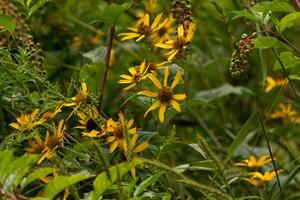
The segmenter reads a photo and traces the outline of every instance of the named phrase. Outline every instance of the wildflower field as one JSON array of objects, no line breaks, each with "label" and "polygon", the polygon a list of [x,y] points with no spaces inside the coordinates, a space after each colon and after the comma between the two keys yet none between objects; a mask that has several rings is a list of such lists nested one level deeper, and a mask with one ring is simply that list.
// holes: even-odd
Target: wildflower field
[{"label": "wildflower field", "polygon": [[0,0],[0,200],[109,200],[113,199],[128,200],[274,200],[300,200],[300,7],[300,0],[86,0]]}]

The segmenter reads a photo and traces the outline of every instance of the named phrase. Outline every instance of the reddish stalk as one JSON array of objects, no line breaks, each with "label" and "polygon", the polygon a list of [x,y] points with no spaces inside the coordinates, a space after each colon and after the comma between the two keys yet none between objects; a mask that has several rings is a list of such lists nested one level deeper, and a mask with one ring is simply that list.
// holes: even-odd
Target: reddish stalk
[{"label": "reddish stalk", "polygon": [[113,40],[115,33],[115,27],[113,26],[111,26],[109,32],[109,38],[108,43],[105,60],[105,70],[102,81],[99,85],[99,102],[98,109],[99,113],[102,113],[103,104],[103,100],[105,87],[107,81],[108,71],[109,71],[110,59],[113,42]]},{"label": "reddish stalk", "polygon": [[300,2],[297,0],[293,0],[295,6],[300,10]]}]

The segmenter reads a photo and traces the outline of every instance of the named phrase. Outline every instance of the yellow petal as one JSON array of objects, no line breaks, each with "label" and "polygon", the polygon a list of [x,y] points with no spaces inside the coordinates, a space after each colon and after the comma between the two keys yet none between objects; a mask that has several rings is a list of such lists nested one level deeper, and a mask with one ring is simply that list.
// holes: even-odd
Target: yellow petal
[{"label": "yellow petal", "polygon": [[158,15],[157,16],[151,26],[151,29],[154,29],[159,23],[161,19],[162,15],[162,13],[161,13]]},{"label": "yellow petal", "polygon": [[157,101],[153,103],[146,112],[144,116],[144,117],[151,111],[157,108],[160,104],[160,103],[161,102]]},{"label": "yellow petal", "polygon": [[150,97],[157,97],[158,94],[154,92],[143,90],[145,91],[141,91],[136,94],[143,95]]},{"label": "yellow petal", "polygon": [[168,67],[165,67],[164,72],[164,87],[167,87],[168,78],[169,74],[169,70]]},{"label": "yellow petal", "polygon": [[87,93],[87,86],[85,82],[83,82],[82,85],[82,93],[85,94]]},{"label": "yellow petal", "polygon": [[196,26],[196,24],[192,22],[189,24],[188,32],[187,30],[186,42],[188,42],[192,40],[195,30]]},{"label": "yellow petal", "polygon": [[145,37],[145,35],[141,35],[136,41],[138,42]]},{"label": "yellow petal", "polygon": [[111,136],[109,137],[108,137],[106,141],[109,143],[113,142],[116,138],[115,136]]},{"label": "yellow petal", "polygon": [[159,118],[160,122],[163,122],[164,120],[164,114],[168,105],[166,103],[162,103],[159,110]]},{"label": "yellow petal", "polygon": [[180,24],[177,29],[178,33],[178,36],[184,36],[184,28],[182,24]]},{"label": "yellow petal", "polygon": [[136,67],[130,67],[128,71],[131,73],[129,74],[136,75],[137,73],[137,72],[135,68]]},{"label": "yellow petal", "polygon": [[173,108],[179,112],[181,112],[181,110],[180,106],[175,100],[171,100],[171,102],[170,102]]},{"label": "yellow petal", "polygon": [[158,89],[162,89],[162,86],[159,80],[152,74],[150,74],[149,77],[150,79]]},{"label": "yellow petal", "polygon": [[133,151],[134,153],[138,153],[143,151],[149,147],[149,143],[148,142],[144,142],[142,143],[133,149]]},{"label": "yellow petal", "polygon": [[132,80],[127,80],[121,79],[123,80],[119,80],[118,83],[121,84],[125,84],[132,83]]},{"label": "yellow petal", "polygon": [[176,75],[176,76],[171,86],[171,90],[172,88],[173,90],[180,81],[182,74],[181,76],[181,71],[182,70],[178,69]]},{"label": "yellow petal", "polygon": [[125,128],[125,118],[123,113],[121,112],[118,113],[119,119],[123,128]]},{"label": "yellow petal", "polygon": [[20,127],[19,124],[15,123],[10,123],[9,125],[14,128],[17,129],[21,128]]},{"label": "yellow petal", "polygon": [[110,154],[111,153],[115,150],[118,145],[118,141],[115,141],[110,147],[109,152],[110,150]]},{"label": "yellow petal", "polygon": [[187,97],[186,96],[185,94],[174,94],[173,97],[173,99],[178,100],[183,100]]},{"label": "yellow petal", "polygon": [[128,75],[120,75],[120,77],[125,79],[130,80],[132,79],[132,77]]},{"label": "yellow petal", "polygon": [[148,14],[147,13],[144,17],[144,19],[143,24],[149,26],[150,24],[150,18]]},{"label": "yellow petal", "polygon": [[173,47],[173,45],[172,44],[158,43],[154,45],[157,47],[159,47],[165,49],[172,49]]}]

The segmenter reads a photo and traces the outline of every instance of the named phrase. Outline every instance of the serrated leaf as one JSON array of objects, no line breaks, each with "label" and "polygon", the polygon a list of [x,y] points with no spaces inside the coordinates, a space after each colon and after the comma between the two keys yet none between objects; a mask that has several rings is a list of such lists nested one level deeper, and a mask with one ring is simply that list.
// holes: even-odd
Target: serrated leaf
[{"label": "serrated leaf", "polygon": [[[285,51],[280,54],[280,60],[282,61],[282,65],[283,64],[285,69],[291,68],[297,66],[299,63],[300,65],[300,57],[295,56],[294,54],[289,51]],[[282,68],[278,60],[277,59],[274,66],[274,70],[282,69]]]},{"label": "serrated leaf", "polygon": [[300,17],[300,12],[295,12],[293,13],[292,13],[284,17],[280,20],[279,29],[280,32],[282,32],[286,29],[292,27],[294,25],[294,21]]},{"label": "serrated leaf", "polygon": [[94,188],[94,192],[93,199],[99,199],[99,198],[108,188],[112,186],[112,184],[116,182],[119,174],[120,178],[121,177],[133,168],[142,163],[140,160],[134,160],[134,161],[122,163],[109,168],[110,180],[106,172],[103,172],[97,176],[93,184]]},{"label": "serrated leaf", "polygon": [[90,178],[91,176],[88,172],[84,171],[82,172],[74,175],[68,176],[60,176],[54,177],[54,179],[50,181],[47,185],[45,189],[45,195],[48,199],[52,200],[53,199],[62,191],[66,188],[72,185],[86,179]]},{"label": "serrated leaf", "polygon": [[148,178],[141,183],[136,189],[134,193],[134,197],[136,197],[140,195],[145,189],[158,180],[164,173],[165,172],[161,171],[157,173]]},{"label": "serrated leaf", "polygon": [[24,188],[31,183],[36,180],[47,176],[48,175],[58,170],[59,169],[53,168],[40,168],[38,169],[37,169],[31,173],[24,179],[23,179],[21,183],[21,187]]},{"label": "serrated leaf", "polygon": [[16,27],[16,24],[13,18],[13,17],[1,14],[0,15],[0,26],[2,26],[6,29],[11,32],[13,32]]},{"label": "serrated leaf", "polygon": [[106,7],[102,12],[102,16],[105,22],[110,25],[115,25],[119,17],[125,10],[129,8],[130,5],[128,3],[124,3],[121,5],[120,5],[113,3]]},{"label": "serrated leaf", "polygon": [[253,112],[249,118],[240,130],[229,147],[227,151],[227,155],[224,161],[224,165],[231,159],[235,152],[245,139],[246,137],[253,127],[258,116],[257,115],[257,111]]},{"label": "serrated leaf", "polygon": [[239,95],[244,94],[252,94],[252,91],[249,89],[245,87],[239,86],[233,86],[229,84],[225,84],[221,86],[213,89],[203,91],[196,93],[195,98],[195,99],[199,99],[205,102],[209,102],[220,98],[231,94],[235,94]]},{"label": "serrated leaf", "polygon": [[84,55],[82,56],[89,59],[94,63],[104,62],[105,57],[106,53],[106,47],[101,47],[97,48],[93,50],[86,53],[81,54]]},{"label": "serrated leaf", "polygon": [[255,38],[253,42],[254,42],[254,46],[255,48],[264,49],[275,47],[279,47],[281,46],[281,42],[277,39],[273,37],[269,36],[260,36],[257,38]]}]

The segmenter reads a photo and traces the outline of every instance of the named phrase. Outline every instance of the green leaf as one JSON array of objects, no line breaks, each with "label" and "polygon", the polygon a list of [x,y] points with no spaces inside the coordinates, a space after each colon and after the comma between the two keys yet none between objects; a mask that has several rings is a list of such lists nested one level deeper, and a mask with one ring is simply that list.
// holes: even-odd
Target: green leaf
[{"label": "green leaf", "polygon": [[195,99],[199,99],[205,102],[209,102],[220,98],[231,94],[235,94],[239,95],[246,94],[252,94],[252,91],[249,89],[244,87],[238,86],[233,86],[229,84],[225,84],[221,86],[220,87],[208,90],[203,91],[196,93],[195,98]]},{"label": "green leaf", "polygon": [[164,171],[161,171],[157,173],[148,178],[141,183],[136,189],[134,193],[134,197],[136,197],[140,195],[145,189],[158,180],[164,173]]},{"label": "green leaf", "polygon": [[16,27],[16,24],[13,18],[13,17],[1,14],[0,15],[0,26],[2,26],[6,29],[11,32],[13,32]]},{"label": "green leaf", "polygon": [[[300,62],[300,57],[295,56],[294,54],[289,51],[285,51],[280,54],[280,61],[281,59],[283,66],[284,64],[285,69],[291,68],[297,66]],[[273,69],[275,70],[282,69],[282,68],[278,60],[276,60],[275,64]]]},{"label": "green leaf", "polygon": [[206,171],[213,171],[215,170],[215,166],[213,161],[211,160],[202,160],[204,161],[195,162],[191,163],[190,168],[189,166],[189,170],[195,170],[199,171],[197,170]]},{"label": "green leaf", "polygon": [[[28,12],[28,17],[29,17],[38,9],[48,2],[50,0],[38,0],[40,1],[36,1],[38,2],[36,3],[31,7],[30,8]],[[31,2],[26,2],[29,4],[32,2],[30,1]],[[28,4],[27,6],[29,6]]]},{"label": "green leaf", "polygon": [[270,11],[275,12],[293,12],[295,11],[294,7],[290,4],[285,2],[274,1],[272,2],[262,2],[253,7],[252,9],[257,12],[261,12],[266,13]]},{"label": "green leaf", "polygon": [[46,177],[48,175],[58,170],[55,168],[40,168],[38,169],[37,169],[31,173],[24,179],[23,179],[21,183],[21,187],[24,188],[31,183],[36,180],[40,178]]},{"label": "green leaf", "polygon": [[110,25],[115,25],[119,17],[124,11],[130,7],[130,4],[126,3],[124,3],[121,5],[120,5],[113,3],[106,7],[102,12],[102,16],[105,22]]},{"label": "green leaf", "polygon": [[283,32],[286,28],[289,28],[293,26],[294,25],[294,21],[300,17],[300,12],[296,12],[292,13],[284,17],[280,20],[279,28],[279,32]]},{"label": "green leaf", "polygon": [[206,154],[201,148],[201,146],[195,143],[192,143],[188,144],[189,146],[199,153],[205,158],[207,158]]},{"label": "green leaf", "polygon": [[97,48],[93,50],[86,53],[81,54],[84,56],[82,57],[84,57],[91,60],[94,63],[104,62],[106,53],[106,47],[100,47],[98,48]]},{"label": "green leaf", "polygon": [[227,155],[224,161],[224,165],[231,159],[235,152],[245,139],[246,137],[253,127],[257,118],[257,111],[253,112],[249,119],[246,122],[240,130],[238,134],[236,136],[234,140],[230,146],[229,147],[227,151]]},{"label": "green leaf", "polygon": [[232,19],[241,18],[241,17],[244,18],[249,19],[251,21],[258,21],[258,18],[254,15],[248,11],[247,10],[243,10],[241,11],[233,11],[231,12],[233,15]]},{"label": "green leaf", "polygon": [[279,47],[281,46],[281,42],[277,39],[273,37],[269,36],[261,36],[259,37],[254,39],[254,47],[256,48],[265,49],[275,47]]},{"label": "green leaf", "polygon": [[134,160],[134,161],[122,163],[109,168],[110,180],[106,172],[103,172],[97,176],[93,184],[94,188],[94,194],[93,199],[99,199],[99,198],[108,188],[112,186],[113,183],[117,181],[118,175],[121,177],[125,174],[130,170],[138,165],[142,164],[140,160]]},{"label": "green leaf", "polygon": [[66,188],[74,184],[86,179],[90,178],[91,176],[88,172],[84,171],[81,171],[83,172],[74,175],[68,176],[58,176],[56,177],[48,183],[45,189],[45,195],[47,198],[51,200],[55,198],[56,194],[57,195]]}]

